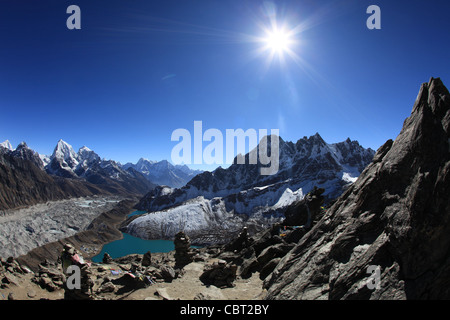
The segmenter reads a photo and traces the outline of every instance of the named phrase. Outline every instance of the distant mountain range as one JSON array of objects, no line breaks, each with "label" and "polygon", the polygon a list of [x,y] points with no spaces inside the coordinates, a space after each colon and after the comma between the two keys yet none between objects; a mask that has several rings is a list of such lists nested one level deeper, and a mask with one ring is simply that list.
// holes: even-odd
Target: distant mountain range
[{"label": "distant mountain range", "polygon": [[315,186],[326,189],[324,195],[330,200],[336,198],[353,182],[372,159],[375,151],[363,148],[357,141],[348,140],[339,143],[327,144],[318,133],[308,138],[304,137],[295,143],[285,141],[277,136],[266,136],[260,141],[270,146],[271,139],[278,139],[279,147],[278,173],[266,176],[260,174],[261,164],[249,164],[249,154],[245,155],[245,164],[233,164],[225,169],[220,167],[211,172],[194,171],[185,166],[175,166],[164,160],[156,162],[141,158],[136,164],[128,163],[124,165],[112,160],[106,160],[85,146],[75,152],[72,146],[63,140],[59,140],[51,156],[41,155],[30,149],[23,141],[15,150],[7,140],[0,144],[1,163],[5,171],[0,173],[0,185],[4,192],[0,198],[0,209],[68,197],[98,194],[121,194],[141,197],[136,209],[152,212],[133,221],[127,226],[127,232],[143,238],[170,239],[181,229],[191,233],[193,240],[204,243],[229,239],[229,236],[246,225],[258,230],[282,218],[286,207],[299,200]]},{"label": "distant mountain range", "polygon": [[158,161],[160,162],[153,161],[142,158],[135,164],[127,163],[121,167],[124,169],[132,168],[146,176],[148,180],[158,185],[163,185],[175,188],[179,188],[182,187],[194,177],[204,171],[198,170],[193,170],[185,165],[173,165],[166,160]]},{"label": "distant mountain range", "polygon": [[[25,142],[20,143],[15,150],[7,139],[0,144],[0,186],[3,191],[0,197],[0,209],[4,209],[51,200],[55,200],[75,196],[87,196],[97,194],[124,194],[143,195],[153,188],[160,184],[176,187],[181,187],[192,177],[201,172],[192,170],[185,166],[174,166],[166,161],[154,162],[142,159],[135,165],[129,163],[123,166],[116,161],[103,159],[93,151],[84,146],[76,153],[72,146],[63,140],[59,140],[51,156],[40,154],[29,148]],[[154,177],[156,182],[151,181]]]},{"label": "distant mountain range", "polygon": [[43,164],[38,154],[28,148],[26,144],[22,142],[15,150],[7,143],[3,143],[0,147],[0,210],[10,209],[20,207],[28,206],[48,201],[60,200],[75,197],[82,197],[123,192],[123,188],[114,190],[113,186],[108,187],[109,191],[102,188],[102,186],[93,184],[88,182],[83,179],[69,179],[48,174],[44,169]]},{"label": "distant mountain range", "polygon": [[92,176],[93,172],[97,172],[101,169],[110,174],[110,178],[117,179],[126,172],[129,173],[136,171],[142,174],[152,183],[156,185],[164,185],[175,188],[183,186],[196,175],[202,172],[201,170],[193,170],[185,165],[173,165],[166,160],[159,161],[153,161],[142,158],[135,164],[131,163],[122,164],[112,160],[101,159],[99,155],[85,146],[81,147],[77,153],[71,145],[61,139],[58,142],[51,156],[39,154],[27,147],[26,143],[22,142],[15,150],[7,139],[0,146],[16,154],[20,153],[28,159],[31,159],[38,167],[43,168],[50,174],[62,177],[71,178],[83,177],[88,179]]},{"label": "distant mountain range", "polygon": [[[127,232],[143,238],[171,238],[181,229],[189,233],[192,240],[200,242],[219,241],[222,236],[226,242],[228,236],[246,225],[257,230],[282,218],[286,207],[299,200],[315,186],[324,188],[328,200],[335,199],[350,185],[354,182],[367,165],[372,161],[375,150],[362,148],[357,141],[347,140],[339,143],[327,144],[318,133],[308,138],[304,137],[295,143],[287,142],[276,136],[268,136],[260,141],[270,146],[270,139],[279,139],[279,170],[275,175],[260,175],[261,164],[249,164],[247,153],[245,164],[237,164],[236,162],[226,169],[219,168],[211,172],[204,172],[197,175],[182,188],[157,187],[151,190],[137,205],[137,209],[152,213],[133,220],[127,227]],[[208,234],[213,236],[206,238]]]}]

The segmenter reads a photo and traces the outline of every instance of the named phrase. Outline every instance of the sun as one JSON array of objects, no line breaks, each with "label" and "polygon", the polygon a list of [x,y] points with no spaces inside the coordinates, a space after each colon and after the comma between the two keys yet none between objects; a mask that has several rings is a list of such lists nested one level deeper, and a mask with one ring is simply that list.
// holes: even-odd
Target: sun
[{"label": "sun", "polygon": [[265,27],[262,29],[263,33],[257,40],[260,44],[257,54],[262,56],[267,55],[267,65],[269,65],[275,60],[279,60],[284,66],[287,56],[295,61],[299,59],[298,55],[299,45],[299,35],[296,29],[289,29],[286,24],[279,25],[276,21],[273,21],[269,27]]},{"label": "sun", "polygon": [[282,29],[275,29],[266,32],[266,35],[263,41],[267,47],[265,49],[273,51],[272,53],[282,54],[290,51],[290,47],[294,42],[290,33]]}]

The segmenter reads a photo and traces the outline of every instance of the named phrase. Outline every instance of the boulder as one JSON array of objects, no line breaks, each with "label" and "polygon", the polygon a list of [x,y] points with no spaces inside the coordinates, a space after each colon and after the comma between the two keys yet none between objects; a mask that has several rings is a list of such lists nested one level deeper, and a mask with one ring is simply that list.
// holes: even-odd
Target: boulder
[{"label": "boulder", "polygon": [[1,288],[7,288],[11,286],[12,285],[17,287],[18,281],[17,277],[10,273],[6,273],[1,280],[1,284],[0,285]]},{"label": "boulder", "polygon": [[238,237],[224,246],[224,250],[233,252],[235,251],[239,252],[246,248],[250,245],[252,239],[250,239],[248,235],[248,231],[247,227],[244,227],[242,231],[238,236]]},{"label": "boulder", "polygon": [[116,286],[111,282],[105,282],[97,289],[97,293],[110,293],[115,291],[116,290]]},{"label": "boulder", "polygon": [[166,282],[170,282],[173,280],[177,277],[177,275],[175,271],[172,267],[167,265],[164,265],[160,267],[162,279],[163,278]]},{"label": "boulder", "polygon": [[63,288],[64,284],[66,278],[63,273],[54,266],[48,263],[44,262],[44,263],[39,265],[39,270],[34,276],[32,280],[34,282],[43,288],[51,292],[58,290]]},{"label": "boulder", "polygon": [[288,207],[284,213],[285,217],[283,224],[285,226],[304,226],[307,230],[311,227],[313,223],[319,216],[322,211],[321,208],[324,203],[324,196],[322,195],[326,189],[314,187],[312,191],[307,194],[303,199]]},{"label": "boulder", "polygon": [[224,260],[220,260],[214,263],[206,265],[201,276],[200,275],[200,280],[207,285],[213,285],[220,288],[227,287],[233,287],[234,285],[233,283],[236,278],[237,266],[234,264],[229,264]]},{"label": "boulder", "polygon": [[280,256],[271,260],[262,267],[259,274],[260,279],[263,280],[269,276],[281,260]]}]

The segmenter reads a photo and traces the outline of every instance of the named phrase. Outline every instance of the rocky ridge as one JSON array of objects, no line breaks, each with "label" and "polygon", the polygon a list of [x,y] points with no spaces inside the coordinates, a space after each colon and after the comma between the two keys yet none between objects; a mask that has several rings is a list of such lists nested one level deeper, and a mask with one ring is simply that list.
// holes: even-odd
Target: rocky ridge
[{"label": "rocky ridge", "polygon": [[[176,251],[165,253],[148,253],[144,255],[133,254],[115,259],[108,258],[106,254],[102,263],[91,263],[88,273],[92,290],[84,298],[95,300],[234,300],[247,300],[260,299],[264,297],[261,280],[257,277],[243,279],[227,272],[228,267],[224,261],[214,258],[221,249],[217,248],[192,249],[188,251],[193,257],[191,261],[181,269],[177,267],[175,255]],[[12,258],[0,259],[0,300],[60,300],[65,299],[64,284],[68,277],[62,271],[60,263],[50,260],[42,261],[33,271]],[[199,278],[205,279],[205,274],[210,274],[214,271],[213,279],[227,279],[226,285],[205,285]]]},{"label": "rocky ridge", "polygon": [[[378,150],[372,162],[363,172],[358,179],[336,202],[316,224],[277,265],[270,277],[264,282],[270,299],[450,299],[449,281],[450,259],[450,200],[450,94],[439,78],[431,78],[429,82],[422,85],[410,117],[406,119],[399,135],[394,141],[389,140]],[[372,265],[378,272],[376,286],[366,285],[375,279],[369,271]]]}]

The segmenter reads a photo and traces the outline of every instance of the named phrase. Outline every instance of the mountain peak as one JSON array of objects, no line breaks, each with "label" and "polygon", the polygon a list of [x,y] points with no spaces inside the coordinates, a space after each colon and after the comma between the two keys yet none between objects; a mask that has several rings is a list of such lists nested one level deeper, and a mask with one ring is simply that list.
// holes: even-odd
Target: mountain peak
[{"label": "mountain peak", "polygon": [[62,139],[59,139],[57,145],[64,145],[72,147],[71,146],[71,145]]},{"label": "mountain peak", "polygon": [[311,137],[318,138],[322,139],[321,135],[317,132]]},{"label": "mountain peak", "polygon": [[146,158],[141,157],[136,164],[139,165],[143,165],[147,163],[148,164],[153,164],[156,162],[151,160],[150,160]]},{"label": "mountain peak", "polygon": [[79,151],[80,152],[91,152],[92,150],[85,146],[84,146],[80,148]]},{"label": "mountain peak", "polygon": [[325,144],[325,140],[322,137],[322,136],[317,132],[307,140],[312,141],[315,143]]},{"label": "mountain peak", "polygon": [[32,162],[38,167],[43,170],[43,163],[38,153],[31,149],[27,146],[26,142],[22,142],[16,147],[18,148],[14,149],[10,148],[12,156],[18,158],[31,161]]},{"label": "mountain peak", "polygon": [[197,170],[193,170],[186,166],[181,166],[177,165],[175,166],[166,160],[156,161],[152,161],[144,158],[140,158],[136,164],[128,163],[123,166],[124,169],[132,168],[141,173],[149,180],[154,183],[160,185],[164,185],[175,188],[180,188],[190,181],[193,177],[201,172]]},{"label": "mountain peak", "polygon": [[60,139],[57,144],[54,150],[52,157],[55,158],[60,158],[65,160],[69,157],[76,158],[76,154],[72,146],[66,142],[64,140]]},{"label": "mountain peak", "polygon": [[0,143],[0,147],[3,147],[4,148],[12,151],[13,149],[13,148],[9,140],[5,140],[4,142]]},{"label": "mountain peak", "polygon": [[72,171],[77,167],[78,163],[78,156],[75,152],[72,146],[66,142],[64,140],[60,139],[57,144],[51,157],[50,158],[50,165],[53,169],[49,170],[52,172],[57,172],[61,166],[66,174],[71,175],[74,173]]},{"label": "mountain peak", "polygon": [[29,149],[26,142],[22,141],[17,147],[16,149]]},{"label": "mountain peak", "polygon": [[86,167],[87,165],[91,165],[96,162],[100,162],[100,156],[96,153],[87,147],[83,145],[79,150],[77,154],[77,160],[79,161],[80,165],[82,165]]}]

